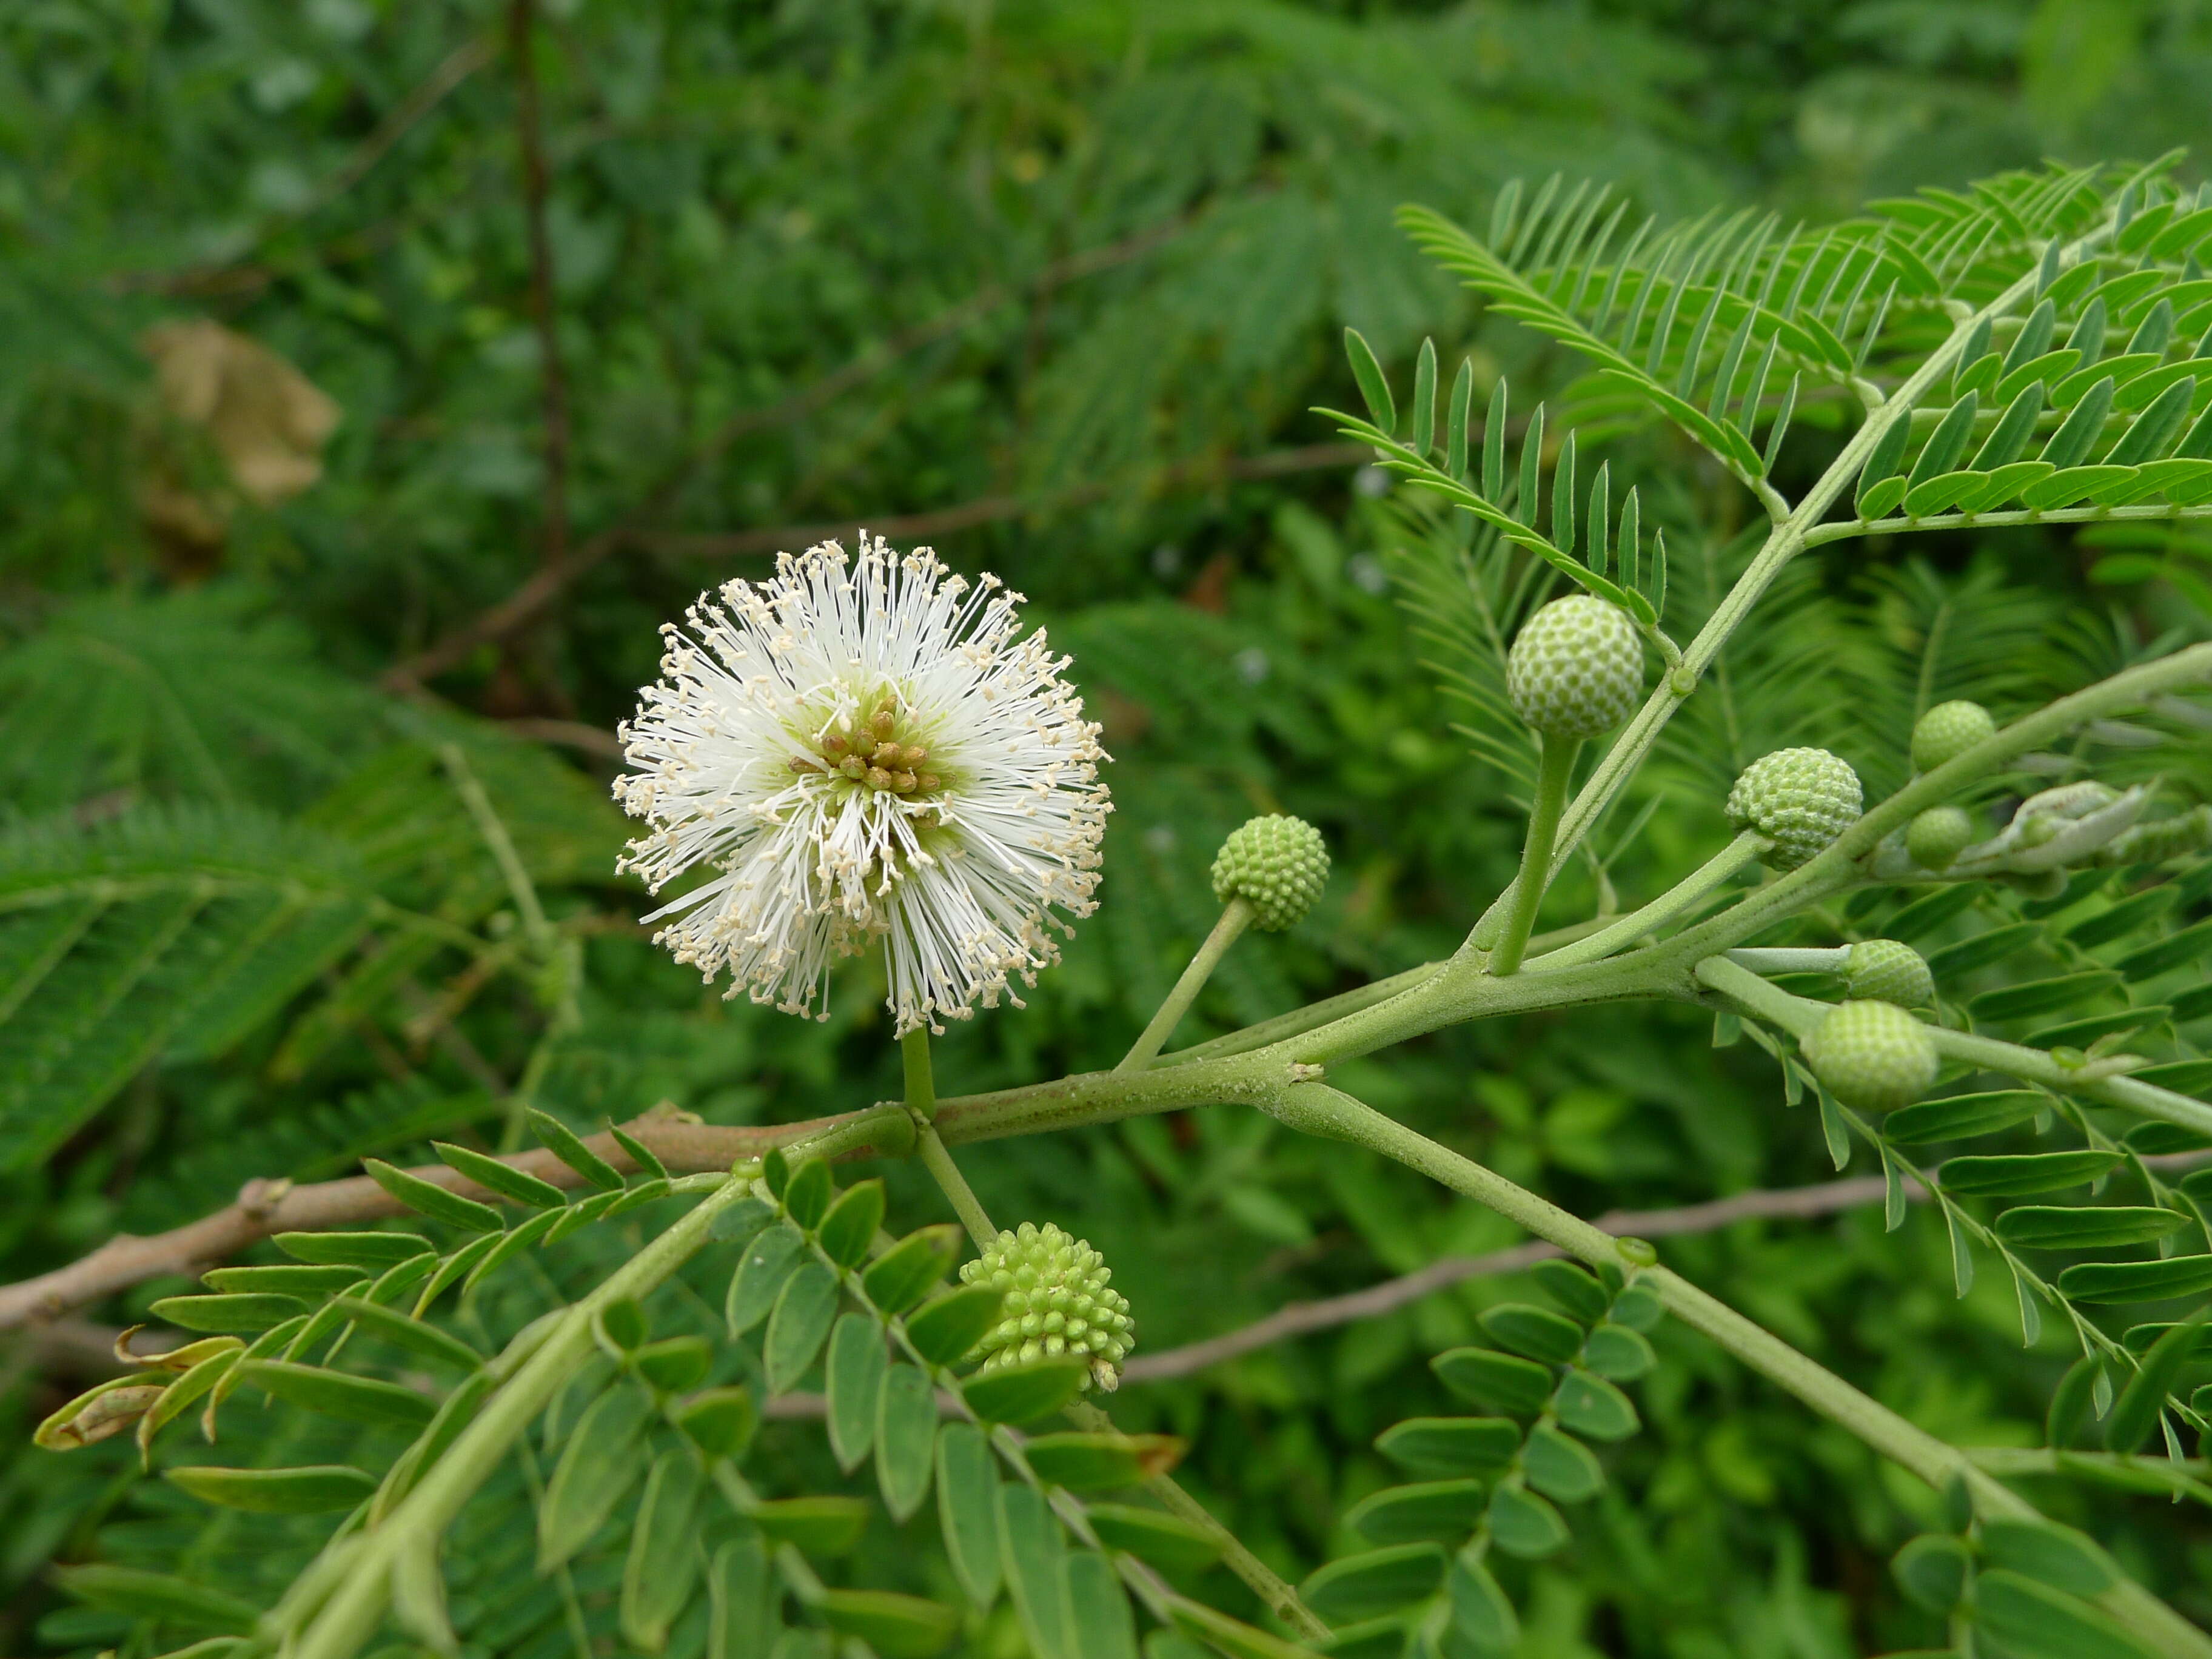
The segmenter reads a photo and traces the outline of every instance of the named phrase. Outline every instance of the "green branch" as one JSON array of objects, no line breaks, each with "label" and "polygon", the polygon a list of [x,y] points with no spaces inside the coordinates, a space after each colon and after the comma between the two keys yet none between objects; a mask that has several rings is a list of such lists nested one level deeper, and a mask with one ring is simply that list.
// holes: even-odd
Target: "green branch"
[{"label": "green branch", "polygon": [[[1634,1273],[1658,1291],[1669,1313],[1939,1492],[1954,1480],[1964,1480],[1981,1515],[2039,1519],[2039,1510],[1978,1468],[1966,1454],[1923,1431],[1707,1293],[1664,1267],[1645,1266],[1650,1247],[1614,1238],[1561,1208],[1326,1085],[1310,1084],[1288,1091],[1268,1109],[1270,1115],[1300,1132],[1369,1147],[1474,1199],[1587,1263]],[[2137,1585],[2125,1581],[2098,1598],[2107,1612],[2152,1641],[2159,1652],[2212,1659],[2212,1640]]]}]

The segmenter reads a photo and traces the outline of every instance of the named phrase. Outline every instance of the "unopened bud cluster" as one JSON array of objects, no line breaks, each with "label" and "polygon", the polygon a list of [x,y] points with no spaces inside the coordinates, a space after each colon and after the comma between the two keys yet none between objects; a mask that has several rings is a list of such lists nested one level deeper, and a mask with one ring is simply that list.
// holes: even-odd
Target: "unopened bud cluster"
[{"label": "unopened bud cluster", "polygon": [[1724,807],[1729,822],[1739,830],[1754,830],[1775,843],[1765,861],[1782,870],[1796,869],[1823,851],[1862,816],[1863,797],[1859,779],[1848,763],[1823,749],[1798,747],[1775,751],[1750,764],[1739,777]]},{"label": "unopened bud cluster", "polygon": [[1006,1295],[1001,1322],[976,1345],[982,1370],[1052,1358],[1071,1357],[1089,1358],[1092,1381],[1109,1391],[1118,1386],[1119,1366],[1133,1345],[1134,1327],[1127,1298],[1109,1286],[1111,1273],[1097,1250],[1048,1222],[1042,1227],[1024,1221],[1017,1231],[1004,1231],[975,1260],[960,1268],[963,1282],[1000,1289]]},{"label": "unopened bud cluster", "polygon": [[1324,840],[1316,827],[1296,817],[1271,815],[1253,818],[1231,833],[1224,842],[1212,867],[1212,883],[1216,897],[1224,904],[1240,896],[1254,908],[1255,925],[1263,931],[1282,931],[1306,916],[1326,884],[1330,861]]},{"label": "unopened bud cluster", "polygon": [[1940,703],[1928,709],[1916,723],[1911,739],[1911,755],[1914,771],[1923,773],[1936,769],[1996,733],[1996,722],[1987,710],[1976,702],[1961,700]]},{"label": "unopened bud cluster", "polygon": [[1544,605],[1523,624],[1508,654],[1507,693],[1518,716],[1532,729],[1547,737],[1577,742],[1600,735],[1622,722],[1633,709],[1643,689],[1642,646],[1633,621],[1618,607],[1589,595],[1574,595]]}]

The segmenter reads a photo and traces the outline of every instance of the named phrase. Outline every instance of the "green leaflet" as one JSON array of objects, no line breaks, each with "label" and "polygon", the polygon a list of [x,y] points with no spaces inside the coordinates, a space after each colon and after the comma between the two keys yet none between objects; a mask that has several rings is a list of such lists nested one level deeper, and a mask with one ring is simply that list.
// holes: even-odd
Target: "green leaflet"
[{"label": "green leaflet", "polygon": [[1962,1195],[2020,1196],[2045,1193],[2094,1182],[2108,1173],[2120,1162],[2120,1154],[2091,1150],[2053,1153],[1952,1158],[1941,1166],[1938,1177],[1945,1190]]},{"label": "green leaflet", "polygon": [[717,1548],[708,1573],[710,1603],[708,1659],[753,1659],[768,1651],[777,1624],[776,1604],[779,1595],[765,1551],[758,1537],[748,1536],[723,1543]]},{"label": "green leaflet", "polygon": [[805,1239],[789,1226],[774,1225],[761,1232],[744,1251],[726,1297],[726,1320],[731,1337],[741,1336],[769,1316],[789,1275],[798,1267],[805,1249]]},{"label": "green leaflet", "polygon": [[2064,1250],[2096,1249],[2151,1242],[2182,1229],[2188,1218],[2172,1211],[2150,1206],[2108,1206],[2073,1208],[2049,1206],[2025,1206],[2008,1210],[1998,1218],[1994,1229],[2000,1238],[2014,1247]]},{"label": "green leaflet", "polygon": [[243,1635],[250,1633],[259,1612],[252,1605],[219,1591],[165,1575],[106,1564],[56,1567],[53,1579],[65,1592],[80,1600],[137,1616],[168,1620],[191,1628]]},{"label": "green leaflet", "polygon": [[1497,1546],[1509,1553],[1526,1559],[1539,1559],[1554,1553],[1566,1542],[1569,1535],[1565,1522],[1550,1503],[1541,1497],[1515,1486],[1501,1485],[1492,1492],[1487,1513],[1488,1524]]},{"label": "green leaflet", "polygon": [[988,1609],[995,1600],[1002,1575],[1002,1557],[999,1530],[999,1482],[995,1459],[981,1431],[966,1423],[949,1423],[938,1433],[936,1452],[940,1528],[954,1572],[974,1606]]},{"label": "green leaflet", "polygon": [[833,1630],[860,1638],[885,1659],[926,1659],[945,1649],[959,1629],[961,1617],[955,1610],[918,1597],[883,1590],[830,1589],[824,1594],[819,1611]]},{"label": "green leaflet", "polygon": [[1564,1502],[1580,1502],[1595,1496],[1604,1486],[1604,1474],[1596,1459],[1586,1446],[1548,1424],[1540,1424],[1531,1431],[1522,1449],[1522,1467],[1529,1485],[1546,1496]]},{"label": "green leaflet", "polygon": [[619,1382],[602,1394],[586,1412],[568,1437],[538,1509],[538,1569],[541,1573],[569,1559],[590,1540],[642,1473],[638,1451],[654,1412],[650,1397],[640,1389]]},{"label": "green leaflet", "polygon": [[1040,1493],[1027,1486],[1007,1483],[999,1490],[999,1531],[1003,1572],[1024,1632],[1036,1659],[1081,1659],[1070,1637],[1065,1565],[1066,1546],[1060,1525]]},{"label": "green leaflet", "polygon": [[1584,1334],[1583,1328],[1571,1320],[1527,1304],[1504,1304],[1484,1310],[1477,1318],[1486,1333],[1504,1347],[1538,1361],[1554,1364],[1566,1363],[1580,1350]]},{"label": "green leaflet", "polygon": [[764,1501],[748,1510],[749,1518],[772,1540],[791,1544],[808,1555],[837,1555],[849,1551],[860,1540],[869,1517],[869,1506],[864,1499],[832,1496],[817,1496]]},{"label": "green leaflet", "polygon": [[290,1404],[350,1421],[412,1430],[419,1430],[434,1418],[437,1402],[399,1384],[313,1366],[255,1358],[240,1364],[230,1375]]},{"label": "green leaflet", "polygon": [[271,1514],[315,1513],[353,1507],[376,1491],[377,1480],[364,1471],[343,1466],[302,1466],[280,1468],[173,1468],[163,1471],[166,1479],[198,1498],[217,1506]]},{"label": "green leaflet", "polygon": [[870,1180],[850,1188],[837,1200],[821,1223],[818,1240],[824,1251],[842,1267],[855,1268],[864,1261],[884,1212],[884,1194],[881,1180]]},{"label": "green leaflet", "polygon": [[1449,1389],[1463,1399],[1520,1416],[1534,1416],[1548,1401],[1555,1381],[1550,1367],[1484,1348],[1462,1347],[1432,1357],[1430,1366]]},{"label": "green leaflet", "polygon": [[802,1262],[784,1282],[769,1317],[762,1350],[770,1392],[781,1394],[793,1387],[811,1367],[829,1334],[836,1312],[839,1293],[835,1274],[818,1262],[811,1260]]},{"label": "green leaflet", "polygon": [[1476,1479],[1457,1479],[1385,1488],[1358,1502],[1345,1515],[1346,1522],[1362,1536],[1376,1544],[1392,1544],[1428,1540],[1448,1540],[1465,1538],[1480,1523],[1486,1509],[1486,1483]]},{"label": "green leaflet", "polygon": [[1154,1434],[1127,1435],[1106,1432],[1073,1432],[1036,1437],[1024,1446],[1024,1456],[1040,1480],[1078,1492],[1108,1490],[1134,1486],[1171,1469],[1181,1458],[1183,1443],[1173,1437]]},{"label": "green leaflet", "polygon": [[2199,1255],[2172,1257],[2160,1261],[2118,1263],[2081,1263],[2066,1268],[2059,1276],[2057,1286],[2063,1296],[2081,1302],[2124,1304],[2165,1300],[2197,1295],[2212,1288],[2212,1255]]},{"label": "green leaflet", "polygon": [[1090,1372],[1086,1362],[1063,1358],[1000,1367],[964,1380],[961,1393],[971,1410],[985,1422],[1024,1425],[1056,1413],[1082,1393]]},{"label": "green leaflet", "polygon": [[981,1285],[954,1290],[926,1304],[906,1320],[906,1336],[926,1363],[947,1366],[966,1355],[998,1320],[1005,1293],[996,1289]]},{"label": "green leaflet", "polygon": [[888,1363],[884,1335],[874,1321],[864,1314],[848,1313],[838,1318],[830,1339],[824,1371],[828,1431],[831,1448],[842,1468],[848,1474],[866,1458],[875,1442],[878,1396]]},{"label": "green leaflet", "polygon": [[1443,1551],[1435,1543],[1411,1543],[1376,1549],[1334,1561],[1314,1571],[1299,1587],[1299,1597],[1320,1617],[1333,1626],[1343,1626],[1393,1612],[1430,1596],[1441,1586],[1448,1561]]},{"label": "green leaflet", "polygon": [[1137,1632],[1129,1601],[1110,1561],[1093,1551],[1071,1552],[1066,1565],[1066,1592],[1070,1626],[1079,1659],[1138,1659]]},{"label": "green leaflet", "polygon": [[1972,1624],[2027,1659],[2152,1659],[2151,1651],[2104,1615],[2078,1598],[2007,1570],[1984,1571],[1976,1580]]},{"label": "green leaflet", "polygon": [[1172,1576],[1196,1574],[1219,1559],[1221,1547],[1212,1533],[1165,1510],[1104,1502],[1087,1504],[1086,1513],[1101,1540],[1109,1548],[1128,1553]]},{"label": "green leaflet", "polygon": [[902,1363],[892,1364],[882,1376],[878,1390],[875,1439],[879,1485],[886,1505],[895,1519],[902,1522],[918,1509],[927,1492],[933,1468],[939,1418],[935,1393],[927,1376],[917,1368]]},{"label": "green leaflet", "polygon": [[1898,1109],[1883,1121],[1885,1137],[1897,1145],[1919,1145],[1970,1139],[1997,1132],[2027,1121],[2049,1105],[2047,1097],[2033,1091],[2011,1089],[1923,1101]]},{"label": "green leaflet", "polygon": [[364,1170],[399,1202],[434,1219],[472,1231],[488,1232],[502,1231],[504,1224],[497,1211],[491,1206],[464,1197],[434,1182],[374,1158],[363,1159]]},{"label": "green leaflet", "polygon": [[921,1229],[906,1237],[872,1264],[861,1276],[862,1289],[871,1302],[886,1316],[899,1316],[916,1305],[944,1276],[957,1256],[962,1233],[957,1224],[944,1224]]},{"label": "green leaflet", "polygon": [[658,1653],[665,1646],[670,1625],[689,1602],[697,1576],[700,1561],[693,1521],[706,1483],[699,1464],[690,1450],[676,1449],[663,1453],[653,1463],[633,1528],[622,1583],[618,1619],[625,1641],[646,1652]]},{"label": "green leaflet", "polygon": [[1443,1477],[1492,1474],[1504,1468],[1521,1442],[1519,1427],[1507,1419],[1423,1418],[1401,1421],[1376,1437],[1376,1447],[1392,1462],[1416,1474]]}]

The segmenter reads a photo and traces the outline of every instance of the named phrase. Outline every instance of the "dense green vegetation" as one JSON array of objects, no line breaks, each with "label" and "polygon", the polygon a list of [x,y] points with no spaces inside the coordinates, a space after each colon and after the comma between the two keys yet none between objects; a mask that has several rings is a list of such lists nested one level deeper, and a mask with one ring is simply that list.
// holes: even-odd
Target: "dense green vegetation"
[{"label": "dense green vegetation", "polygon": [[[525,6],[198,0],[173,8],[53,0],[0,18],[0,895],[69,894],[0,915],[0,1242],[9,1281],[221,1208],[247,1179],[319,1181],[446,1142],[510,1150],[521,1099],[584,1131],[667,1102],[716,1126],[781,1122],[866,1106],[901,1087],[878,966],[848,969],[821,1025],[721,998],[647,942],[606,783],[662,623],[706,587],[861,526],[1006,576],[1066,652],[1115,760],[1101,908],[1020,1008],[955,1027],[935,1056],[948,1095],[1113,1065],[1215,920],[1206,869],[1224,833],[1256,811],[1295,811],[1326,831],[1336,874],[1310,918],[1232,952],[1181,1035],[1187,1044],[1449,953],[1515,866],[1529,770],[1480,666],[1483,602],[1448,522],[1310,410],[1358,407],[1340,330],[1358,326],[1403,386],[1419,342],[1570,416],[1668,540],[1675,610],[1701,618],[1755,547],[1756,502],[1686,441],[1578,380],[1584,364],[1480,306],[1392,225],[1407,200],[1480,228],[1508,179],[1595,176],[1667,221],[1753,201],[1796,218],[2035,162],[2212,146],[2212,21],[2187,3],[1389,5]],[[2198,541],[2102,527],[1844,544],[1799,561],[1683,718],[1545,913],[1550,926],[1658,890],[1718,846],[1729,780],[1781,744],[1833,747],[1880,797],[1903,782],[1914,715],[1968,695],[2008,717],[2212,629]],[[1936,1498],[1673,1324],[1604,1492],[1579,1514],[1571,1549],[1515,1579],[1530,1655],[1849,1655],[1939,1644],[1942,1623],[1899,1595],[1887,1558],[1941,1516]],[[1055,1221],[1101,1248],[1137,1315],[1141,1356],[1522,1235],[1403,1170],[1223,1108],[971,1147],[961,1161],[994,1217]],[[1707,1013],[1643,1006],[1465,1025],[1330,1072],[1347,1091],[1585,1217],[1832,1180],[1822,1129],[1753,1044],[1717,1048]],[[1923,1206],[1887,1235],[1880,1201],[1815,1220],[1753,1221],[1665,1241],[1666,1261],[1925,1427],[1957,1443],[2033,1446],[2073,1349],[2055,1320],[2023,1354],[2011,1284],[1992,1264],[1957,1304],[1945,1227]],[[1426,1365],[1527,1278],[1478,1278],[1402,1308],[1114,1397],[1120,1425],[1185,1437],[1184,1483],[1292,1583],[1349,1545],[1343,1510],[1389,1480],[1376,1433],[1450,1401]],[[317,1540],[221,1519],[139,1469],[128,1435],[61,1458],[27,1447],[30,1427],[106,1367],[77,1324],[17,1338],[0,1362],[0,1641],[14,1650],[164,1652],[192,1638],[62,1595],[49,1566],[94,1560],[185,1571],[266,1606]],[[2212,1621],[2203,1508],[2048,1481],[2034,1495],[2198,1622]],[[457,1610],[486,1651],[568,1651],[560,1603],[495,1618],[528,1577],[484,1515],[447,1550]],[[1924,946],[2014,926],[2022,959],[1955,960],[1975,989],[2069,966],[2033,899],[1993,889],[1972,918],[1929,921]],[[309,1428],[237,1400],[216,1461],[346,1462],[353,1429]],[[759,1453],[779,1491],[824,1491],[839,1478],[814,1425],[772,1423]],[[950,1595],[950,1582],[878,1514],[853,1581]],[[1776,468],[1794,493],[1837,453],[1843,404],[1809,399]],[[546,1271],[578,1295],[638,1245],[626,1221],[581,1234]],[[2201,756],[2124,751],[2099,775],[2205,793]],[[485,1297],[471,1340],[510,1335],[554,1287],[518,1277]],[[894,1231],[945,1218],[919,1170],[884,1164]],[[69,1314],[112,1329],[191,1283],[172,1273]],[[580,1561],[574,1583],[608,1645],[621,1546]],[[972,1650],[1018,1654],[1020,1626],[1002,1603]],[[539,926],[501,861],[506,835],[545,909]],[[1247,1618],[1259,1603],[1220,1571],[1203,1593]]]}]

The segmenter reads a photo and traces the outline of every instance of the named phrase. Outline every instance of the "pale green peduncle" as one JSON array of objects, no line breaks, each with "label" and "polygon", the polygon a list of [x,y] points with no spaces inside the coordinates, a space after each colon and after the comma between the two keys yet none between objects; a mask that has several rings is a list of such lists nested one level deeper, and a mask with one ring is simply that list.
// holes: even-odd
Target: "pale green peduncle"
[{"label": "pale green peduncle", "polygon": [[1547,732],[1538,734],[1539,762],[1535,788],[1519,869],[1503,930],[1489,956],[1487,969],[1492,975],[1503,977],[1516,973],[1553,866],[1552,853],[1575,759],[1582,746],[1581,741]]},{"label": "pale green peduncle", "polygon": [[1226,952],[1256,918],[1254,906],[1243,896],[1233,896],[1167,996],[1115,1071],[1127,1073],[1146,1066],[1160,1051]]}]

